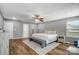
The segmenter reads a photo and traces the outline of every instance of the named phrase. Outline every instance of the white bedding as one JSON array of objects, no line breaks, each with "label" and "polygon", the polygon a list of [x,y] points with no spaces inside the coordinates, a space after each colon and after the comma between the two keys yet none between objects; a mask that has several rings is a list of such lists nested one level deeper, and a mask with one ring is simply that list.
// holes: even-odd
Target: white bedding
[{"label": "white bedding", "polygon": [[47,41],[46,42],[46,44],[48,44],[57,40],[57,34],[53,34],[41,33],[35,33],[31,36],[34,37],[35,37],[39,39]]}]

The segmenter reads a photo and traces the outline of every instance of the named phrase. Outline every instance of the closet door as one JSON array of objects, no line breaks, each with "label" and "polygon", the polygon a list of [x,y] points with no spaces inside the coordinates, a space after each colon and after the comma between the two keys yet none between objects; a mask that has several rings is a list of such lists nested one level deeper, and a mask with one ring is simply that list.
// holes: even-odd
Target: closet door
[{"label": "closet door", "polygon": [[23,24],[23,38],[28,38],[29,36],[29,24]]}]

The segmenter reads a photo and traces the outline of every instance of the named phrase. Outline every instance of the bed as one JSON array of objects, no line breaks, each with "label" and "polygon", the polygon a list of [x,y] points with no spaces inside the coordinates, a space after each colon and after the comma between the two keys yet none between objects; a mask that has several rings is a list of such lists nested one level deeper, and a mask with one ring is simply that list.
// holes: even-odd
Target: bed
[{"label": "bed", "polygon": [[42,48],[46,47],[47,45],[56,41],[57,41],[57,36],[58,36],[55,32],[54,34],[46,33],[35,33],[30,37],[30,41],[32,41],[36,42],[41,45]]}]

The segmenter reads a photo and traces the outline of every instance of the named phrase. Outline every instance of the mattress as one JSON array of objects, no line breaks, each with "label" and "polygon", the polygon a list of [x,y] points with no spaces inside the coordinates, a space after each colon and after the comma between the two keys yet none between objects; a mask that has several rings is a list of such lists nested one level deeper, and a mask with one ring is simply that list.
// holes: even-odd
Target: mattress
[{"label": "mattress", "polygon": [[35,33],[31,36],[37,38],[39,39],[37,40],[41,39],[39,40],[45,40],[46,42],[46,44],[48,44],[57,40],[57,34],[52,34],[40,33]]}]

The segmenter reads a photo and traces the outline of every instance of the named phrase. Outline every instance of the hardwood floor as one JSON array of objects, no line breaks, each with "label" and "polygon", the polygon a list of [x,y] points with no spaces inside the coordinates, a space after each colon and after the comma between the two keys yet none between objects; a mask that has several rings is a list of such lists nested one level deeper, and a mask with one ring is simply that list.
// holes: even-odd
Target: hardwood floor
[{"label": "hardwood floor", "polygon": [[[37,53],[25,44],[21,41],[25,39],[10,39],[9,44],[9,54],[12,55],[39,55]],[[47,53],[46,55],[67,55],[68,53],[69,52],[65,50],[70,46],[72,45],[68,44],[64,44],[66,43],[62,44],[62,42],[59,46],[52,50]]]}]

